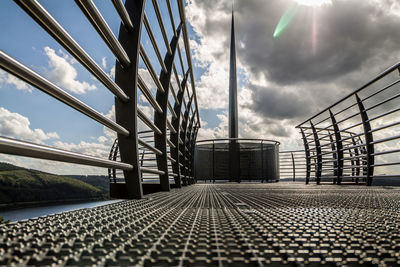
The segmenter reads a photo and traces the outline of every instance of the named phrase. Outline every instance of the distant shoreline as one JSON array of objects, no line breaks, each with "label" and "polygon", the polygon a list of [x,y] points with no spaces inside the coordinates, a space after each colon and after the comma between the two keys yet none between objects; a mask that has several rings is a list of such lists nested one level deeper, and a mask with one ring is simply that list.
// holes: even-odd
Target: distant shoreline
[{"label": "distant shoreline", "polygon": [[38,201],[30,202],[26,202],[4,203],[0,203],[0,212],[3,211],[15,210],[30,207],[52,206],[63,204],[83,203],[88,202],[99,201],[103,201],[112,200],[109,198],[100,197],[96,198],[75,199],[59,200]]}]

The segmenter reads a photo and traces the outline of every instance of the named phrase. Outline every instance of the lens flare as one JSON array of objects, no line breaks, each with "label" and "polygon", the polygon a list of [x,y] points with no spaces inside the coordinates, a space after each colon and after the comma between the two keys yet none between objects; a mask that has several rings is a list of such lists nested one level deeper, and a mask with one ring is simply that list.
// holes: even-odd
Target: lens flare
[{"label": "lens flare", "polygon": [[297,4],[307,6],[316,7],[324,5],[332,5],[332,0],[294,0]]},{"label": "lens flare", "polygon": [[279,37],[282,33],[288,26],[293,19],[296,13],[297,9],[297,4],[294,4],[287,9],[279,21],[275,29],[273,36],[275,38]]}]

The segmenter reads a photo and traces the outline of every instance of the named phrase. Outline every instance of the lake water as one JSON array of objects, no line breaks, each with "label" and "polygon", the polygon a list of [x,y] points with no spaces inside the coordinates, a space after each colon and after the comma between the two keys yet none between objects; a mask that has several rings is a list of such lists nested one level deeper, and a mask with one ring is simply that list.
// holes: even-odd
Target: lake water
[{"label": "lake water", "polygon": [[0,216],[2,216],[4,220],[16,221],[28,219],[47,215],[74,210],[86,208],[91,208],[108,204],[110,204],[122,201],[123,200],[116,200],[99,201],[79,203],[56,205],[52,205],[36,207],[30,207],[4,211],[0,211]]}]

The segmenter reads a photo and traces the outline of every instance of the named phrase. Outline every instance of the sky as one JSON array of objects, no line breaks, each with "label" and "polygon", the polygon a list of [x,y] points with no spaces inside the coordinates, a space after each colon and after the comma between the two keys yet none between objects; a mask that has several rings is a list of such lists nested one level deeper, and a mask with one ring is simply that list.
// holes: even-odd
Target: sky
[{"label": "sky", "polygon": [[[238,77],[239,137],[273,139],[281,142],[280,150],[299,149],[302,144],[295,125],[357,88],[386,68],[397,62],[400,57],[400,30],[400,3],[396,0],[295,0],[236,0],[234,4],[237,51]],[[108,129],[3,71],[0,71],[0,135],[47,145],[91,155],[107,158],[115,135]],[[229,67],[229,44],[232,0],[186,0],[185,5],[198,101],[202,127],[199,131],[198,140],[228,137],[227,122]],[[12,1],[0,1],[0,49],[105,115],[114,118],[114,100],[112,94]],[[115,58],[74,2],[42,0],[40,2],[49,12],[91,56],[94,60],[110,77],[114,77]],[[0,160],[26,167],[61,174],[107,174],[104,169],[12,156],[2,154]],[[118,35],[120,21],[110,1],[95,1],[114,34]],[[273,38],[276,27],[283,14],[295,4],[296,12],[292,20],[278,37]],[[151,1],[147,1],[146,11],[156,36],[162,55],[166,52],[159,29],[154,22],[156,17],[151,7]],[[155,54],[151,47],[147,34],[143,34],[142,42],[152,61],[157,62]],[[172,32],[167,16],[165,0],[159,1],[169,37]],[[152,118],[152,110],[139,93],[138,106]],[[142,61],[139,65],[139,71],[150,85],[152,83]],[[173,12],[177,12],[177,1],[171,1]],[[160,66],[155,66],[156,72],[160,72]],[[149,86],[154,92],[156,86]],[[310,6],[310,2],[318,4]]]}]

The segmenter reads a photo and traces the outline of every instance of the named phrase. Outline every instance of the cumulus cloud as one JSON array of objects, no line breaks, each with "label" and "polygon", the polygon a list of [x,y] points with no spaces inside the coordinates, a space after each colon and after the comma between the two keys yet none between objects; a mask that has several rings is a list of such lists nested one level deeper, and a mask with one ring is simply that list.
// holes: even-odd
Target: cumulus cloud
[{"label": "cumulus cloud", "polygon": [[110,70],[109,74],[107,74],[111,77],[110,78],[114,80],[115,78],[115,66],[113,66]]},{"label": "cumulus cloud", "polygon": [[102,57],[102,61],[101,64],[104,69],[108,66],[107,65],[106,57]]},{"label": "cumulus cloud", "polygon": [[50,80],[64,89],[70,92],[78,94],[84,94],[89,91],[95,90],[96,86],[85,81],[81,81],[77,80],[78,73],[76,69],[73,65],[75,61],[67,55],[60,51],[58,53],[53,49],[48,46],[44,47],[44,51],[49,60],[48,62],[50,69],[47,73]]},{"label": "cumulus cloud", "polygon": [[26,91],[30,93],[32,92],[33,88],[33,87],[23,81],[12,75],[0,69],[0,87],[4,87],[2,86],[6,84],[12,85],[17,89],[22,91]]},{"label": "cumulus cloud", "polygon": [[[279,38],[273,39],[274,29],[281,16],[288,7],[294,3],[290,0],[272,0],[267,3],[261,0],[235,2],[235,19],[238,69],[239,73],[239,104],[240,136],[247,137],[274,138],[295,148],[299,142],[300,135],[294,130],[295,125],[363,84],[387,67],[396,62],[400,54],[397,45],[400,35],[397,29],[400,21],[398,1],[356,0],[340,0],[332,1],[332,5],[326,5],[315,9],[299,5],[296,16],[284,33]],[[228,91],[229,44],[231,9],[231,1],[191,0],[186,7],[188,19],[197,36],[191,40],[194,65],[204,69],[196,84],[200,108],[213,109],[220,115],[220,109],[227,109]],[[215,129],[219,134],[225,123],[221,120],[217,128],[204,128],[198,132],[200,136],[209,137]],[[315,12],[317,34],[314,49],[312,35],[313,12]]]},{"label": "cumulus cloud", "polygon": [[55,139],[60,138],[56,132],[51,132],[47,133],[42,130],[38,128],[34,129],[31,128],[29,119],[28,118],[17,113],[10,112],[10,111],[0,106],[0,135],[8,137],[20,139],[30,141],[37,143],[42,143],[47,140],[51,139]]}]

